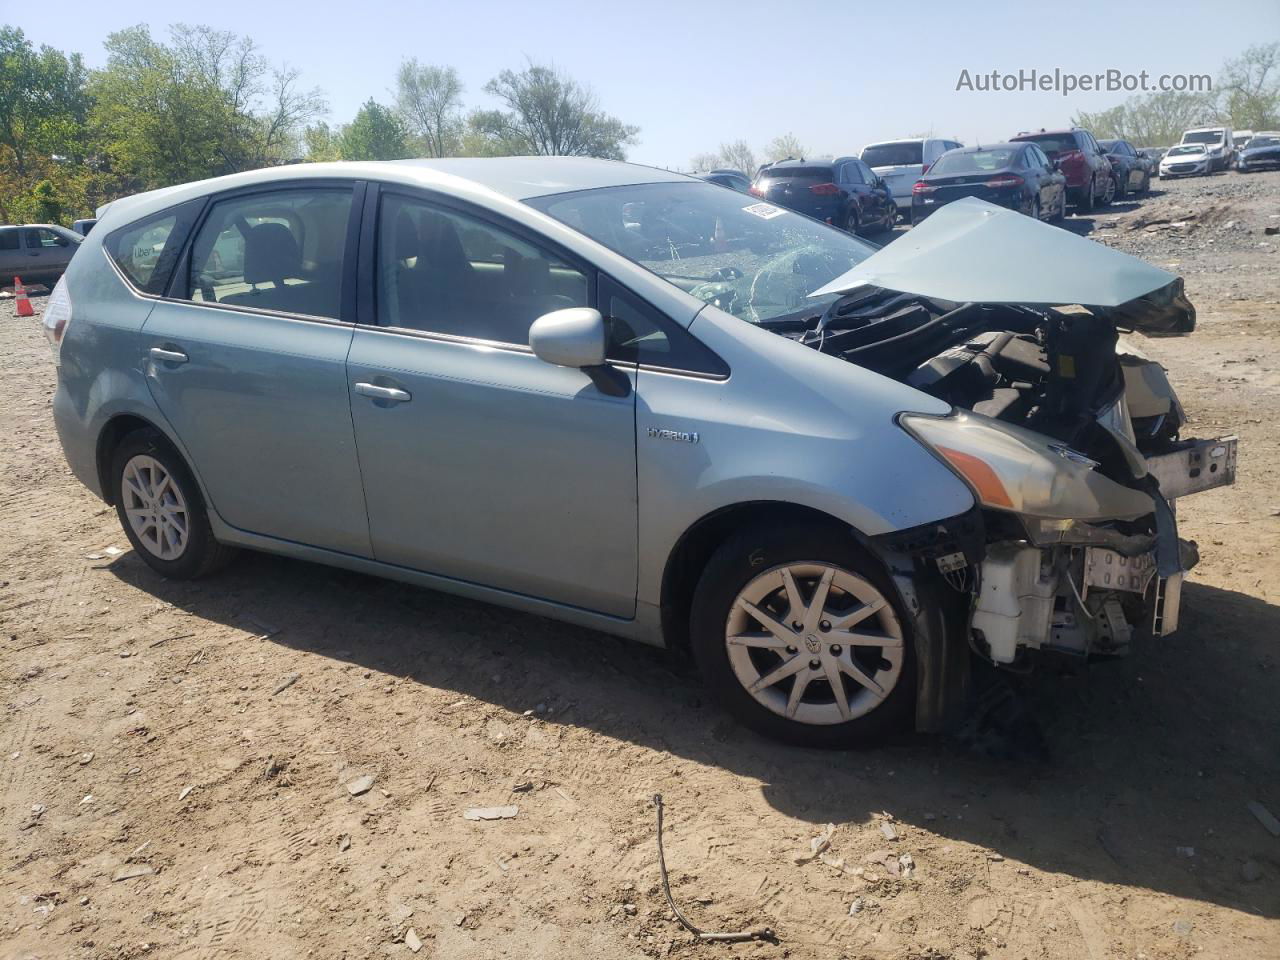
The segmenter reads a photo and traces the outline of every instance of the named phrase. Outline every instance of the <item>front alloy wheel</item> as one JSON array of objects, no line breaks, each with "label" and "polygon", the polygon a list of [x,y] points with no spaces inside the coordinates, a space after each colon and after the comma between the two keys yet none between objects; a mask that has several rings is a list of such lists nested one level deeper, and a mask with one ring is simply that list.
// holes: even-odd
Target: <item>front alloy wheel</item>
[{"label": "front alloy wheel", "polygon": [[903,664],[903,637],[897,619],[883,595],[866,580],[848,571],[824,562],[784,564],[759,574],[740,591],[730,611],[725,630],[726,653],[737,680],[758,703],[776,715],[805,724],[832,725],[862,717],[880,705],[899,682]]},{"label": "front alloy wheel", "polygon": [[909,725],[915,698],[915,664],[912,636],[894,588],[882,566],[845,527],[803,523],[748,529],[726,541],[709,560],[694,593],[690,622],[691,649],[709,688],[739,721],[765,735],[806,746],[847,747],[882,740]]}]

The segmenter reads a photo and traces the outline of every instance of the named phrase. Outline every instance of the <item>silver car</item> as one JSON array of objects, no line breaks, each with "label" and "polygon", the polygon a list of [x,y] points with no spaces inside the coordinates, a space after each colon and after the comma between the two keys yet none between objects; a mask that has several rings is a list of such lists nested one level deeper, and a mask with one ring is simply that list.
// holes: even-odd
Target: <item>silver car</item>
[{"label": "silver car", "polygon": [[48,224],[28,224],[19,226],[0,226],[0,277],[7,286],[16,276],[26,283],[42,281],[54,282],[63,274],[83,239],[80,235],[58,225]]},{"label": "silver car", "polygon": [[1194,546],[1178,540],[1171,499],[1233,480],[1235,441],[1180,439],[1183,412],[1160,367],[1116,336],[1118,328],[1164,335],[1190,332],[1195,318],[1177,277],[1094,243],[971,198],[950,205],[884,250],[803,216],[694,178],[613,162],[562,157],[292,165],[157,191],[110,204],[50,299],[43,320],[59,366],[53,415],[74,475],[114,507],[138,556],[167,578],[211,573],[242,547],[298,557],[474,597],[654,644],[690,649],[714,692],[741,721],[768,734],[818,746],[867,742],[903,726],[938,731],[962,709],[973,657],[1021,670],[1040,651],[1123,653],[1134,637],[1172,632]]}]

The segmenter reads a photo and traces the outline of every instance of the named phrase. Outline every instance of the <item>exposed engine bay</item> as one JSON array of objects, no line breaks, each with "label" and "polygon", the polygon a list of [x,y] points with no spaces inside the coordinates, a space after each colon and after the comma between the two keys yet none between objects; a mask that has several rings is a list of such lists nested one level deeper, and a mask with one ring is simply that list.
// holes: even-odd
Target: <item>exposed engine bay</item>
[{"label": "exposed engine bay", "polygon": [[1135,636],[1163,636],[1177,628],[1182,578],[1198,559],[1196,544],[1178,539],[1173,505],[1178,497],[1235,481],[1235,437],[1201,441],[1180,438],[1186,418],[1162,367],[1145,357],[1120,334],[1184,335],[1194,330],[1195,312],[1177,280],[1143,297],[1113,308],[964,303],[864,286],[847,293],[820,315],[775,332],[909,385],[963,410],[1040,435],[1048,455],[1063,458],[1056,471],[1080,473],[1099,490],[1086,517],[1050,500],[1034,508],[1003,499],[1003,488],[985,490],[983,476],[968,473],[947,448],[920,435],[971,483],[982,503],[980,536],[943,536],[917,553],[956,589],[971,595],[969,631],[973,649],[990,662],[1011,666],[1038,648],[1082,656],[1124,654]]}]

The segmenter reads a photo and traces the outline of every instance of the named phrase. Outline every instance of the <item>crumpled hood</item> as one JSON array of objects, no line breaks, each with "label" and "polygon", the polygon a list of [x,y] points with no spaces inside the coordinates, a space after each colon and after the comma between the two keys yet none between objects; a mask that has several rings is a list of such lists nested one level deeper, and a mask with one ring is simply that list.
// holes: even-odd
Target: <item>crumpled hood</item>
[{"label": "crumpled hood", "polygon": [[867,286],[962,303],[1013,304],[1048,307],[1078,304],[1093,308],[1126,307],[1112,318],[1118,323],[1158,335],[1190,332],[1194,327],[1195,309],[1186,301],[1179,278],[1144,261],[1017,212],[974,198],[963,198],[941,207],[922,223],[830,283],[812,292],[810,297],[847,292]]}]

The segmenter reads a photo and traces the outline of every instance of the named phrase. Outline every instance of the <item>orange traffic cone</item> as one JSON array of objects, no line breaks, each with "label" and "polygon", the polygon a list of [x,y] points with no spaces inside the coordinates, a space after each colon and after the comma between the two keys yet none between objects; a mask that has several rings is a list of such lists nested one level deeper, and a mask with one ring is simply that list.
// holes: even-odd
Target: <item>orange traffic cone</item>
[{"label": "orange traffic cone", "polygon": [[14,290],[17,312],[17,316],[22,317],[29,317],[34,316],[34,311],[24,287],[19,277],[14,277]]}]

